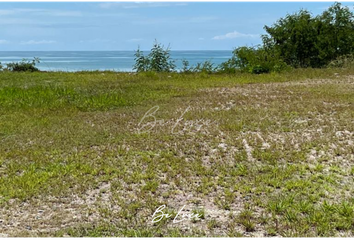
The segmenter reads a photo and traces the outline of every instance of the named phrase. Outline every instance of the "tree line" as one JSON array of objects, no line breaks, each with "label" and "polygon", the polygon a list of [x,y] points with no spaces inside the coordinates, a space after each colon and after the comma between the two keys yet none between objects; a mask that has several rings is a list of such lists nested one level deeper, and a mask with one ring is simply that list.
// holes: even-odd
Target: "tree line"
[{"label": "tree line", "polygon": [[[306,67],[318,68],[330,66],[338,67],[342,67],[347,63],[353,61],[354,41],[354,16],[348,7],[342,6],[341,3],[336,2],[321,14],[317,16],[313,16],[309,11],[303,9],[293,14],[289,14],[275,22],[272,26],[264,26],[266,34],[262,35],[262,44],[254,47],[245,46],[239,47],[233,50],[231,59],[217,66],[215,66],[209,61],[190,67],[188,61],[183,60],[183,65],[182,72],[219,72],[232,73],[238,71],[254,73],[258,73],[279,72],[291,68],[308,68]],[[139,48],[135,54],[135,62],[134,69],[138,72],[148,71],[165,72],[175,71],[176,67],[173,60],[171,60],[169,47],[165,48],[155,40],[153,47],[148,55],[144,56],[143,52]]]},{"label": "tree line", "polygon": [[[256,74],[274,72],[280,72],[292,68],[300,68],[345,67],[354,64],[354,16],[348,7],[344,6],[340,3],[336,2],[320,15],[314,16],[308,11],[303,9],[293,14],[289,14],[278,20],[271,26],[263,26],[267,34],[261,35],[262,40],[262,44],[255,46],[243,46],[235,48],[230,59],[216,66],[211,61],[207,61],[190,66],[188,60],[182,60],[182,68],[180,72],[188,73],[193,72],[200,72],[213,73],[217,72],[224,73],[247,72]],[[145,72],[149,71],[160,72],[169,72],[176,71],[176,65],[170,54],[170,47],[166,48],[155,40],[155,42],[149,54],[145,55],[139,48],[135,53],[135,63],[132,69],[138,72]],[[40,62],[38,58],[35,58],[31,61],[25,59],[17,63],[8,63],[6,67],[0,65],[0,70],[11,71],[28,71],[32,72],[40,70],[35,65]]]}]

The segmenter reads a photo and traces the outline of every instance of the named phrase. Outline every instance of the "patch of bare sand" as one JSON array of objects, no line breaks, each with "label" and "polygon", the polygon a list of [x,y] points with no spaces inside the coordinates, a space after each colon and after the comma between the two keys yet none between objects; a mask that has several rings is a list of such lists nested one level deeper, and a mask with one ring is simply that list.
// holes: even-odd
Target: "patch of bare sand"
[{"label": "patch of bare sand", "polygon": [[3,216],[0,220],[0,232],[5,236],[13,237],[20,236],[28,236],[33,237],[48,233],[52,233],[61,229],[85,223],[95,223],[99,218],[97,203],[100,206],[109,204],[111,195],[109,183],[103,183],[96,189],[88,190],[86,193],[79,196],[74,195],[69,197],[52,197],[36,199],[32,199],[29,201],[21,202],[14,200],[10,200],[0,211],[0,216]]}]

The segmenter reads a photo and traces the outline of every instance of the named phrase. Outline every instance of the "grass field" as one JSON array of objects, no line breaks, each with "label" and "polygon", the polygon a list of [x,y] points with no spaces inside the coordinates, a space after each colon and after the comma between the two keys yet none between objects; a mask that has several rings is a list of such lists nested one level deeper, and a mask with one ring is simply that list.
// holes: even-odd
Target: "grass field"
[{"label": "grass field", "polygon": [[[299,69],[280,74],[250,75],[164,74],[148,73],[136,74],[105,72],[58,73],[0,73],[0,236],[242,236],[354,236],[354,69]],[[183,213],[199,214],[200,217],[174,223],[173,219],[183,206]],[[155,212],[162,204],[167,206],[161,211],[172,216],[155,223],[151,222]]]}]

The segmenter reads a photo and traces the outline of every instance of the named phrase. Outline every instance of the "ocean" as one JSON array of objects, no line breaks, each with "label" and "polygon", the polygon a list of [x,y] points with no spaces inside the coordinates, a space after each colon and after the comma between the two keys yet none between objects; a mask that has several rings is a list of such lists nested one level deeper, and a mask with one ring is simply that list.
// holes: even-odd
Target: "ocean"
[{"label": "ocean", "polygon": [[[30,60],[34,57],[40,57],[40,62],[37,66],[40,70],[47,71],[66,71],[68,72],[90,70],[110,70],[126,72],[131,72],[134,64],[134,55],[135,51],[0,51],[0,61],[3,65],[7,63],[20,61],[25,58]],[[181,69],[182,65],[182,60],[187,60],[191,66],[208,60],[217,65],[228,60],[232,55],[232,51],[212,50],[206,51],[171,51],[171,57],[175,62],[177,69]],[[144,51],[144,55],[148,55],[149,51]]]}]

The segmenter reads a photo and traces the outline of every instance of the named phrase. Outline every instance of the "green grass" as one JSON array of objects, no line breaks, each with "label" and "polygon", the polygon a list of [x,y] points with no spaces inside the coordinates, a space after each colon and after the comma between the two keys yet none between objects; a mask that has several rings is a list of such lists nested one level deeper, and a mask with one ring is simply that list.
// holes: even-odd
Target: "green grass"
[{"label": "green grass", "polygon": [[[9,236],[124,236],[130,237],[239,236],[285,236],[289,237],[336,236],[352,236],[354,230],[353,165],[354,105],[353,69],[297,69],[286,73],[257,75],[245,74],[224,75],[192,74],[165,74],[149,73],[135,74],[108,72],[49,73],[0,73],[0,201],[3,224],[0,231]],[[200,214],[202,218],[173,223],[171,218],[154,224],[151,220],[156,208],[166,204],[166,212],[175,216],[183,205],[186,212]],[[149,132],[138,134],[138,125],[146,112],[154,106],[160,106],[154,114],[157,123]],[[143,123],[155,120],[152,116],[147,116]]]}]

